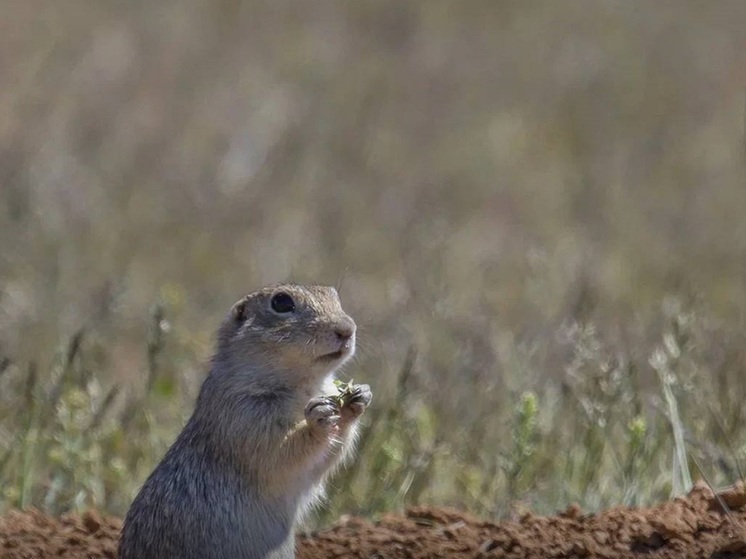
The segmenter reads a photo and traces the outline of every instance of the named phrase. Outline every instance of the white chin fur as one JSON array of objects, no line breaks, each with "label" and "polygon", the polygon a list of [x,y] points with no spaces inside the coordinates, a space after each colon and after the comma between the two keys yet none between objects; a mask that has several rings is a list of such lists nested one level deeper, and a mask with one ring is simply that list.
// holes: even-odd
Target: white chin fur
[{"label": "white chin fur", "polygon": [[322,384],[321,391],[322,395],[332,395],[337,393],[337,389],[334,383],[335,377],[334,372],[331,372],[324,380]]}]

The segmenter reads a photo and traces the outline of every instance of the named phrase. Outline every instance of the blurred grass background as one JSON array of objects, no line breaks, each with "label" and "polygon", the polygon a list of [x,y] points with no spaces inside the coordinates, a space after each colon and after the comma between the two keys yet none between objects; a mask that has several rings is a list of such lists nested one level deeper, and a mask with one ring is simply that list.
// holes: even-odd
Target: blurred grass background
[{"label": "blurred grass background", "polygon": [[93,505],[119,515],[185,421],[210,357],[213,333],[226,310],[242,294],[266,283],[288,280],[338,285],[346,308],[359,323],[360,351],[348,375],[371,384],[376,395],[358,461],[334,480],[320,522],[344,512],[371,514],[413,503],[453,504],[480,514],[505,515],[527,506],[546,513],[574,501],[591,510],[610,504],[643,504],[683,492],[701,468],[714,484],[736,480],[746,444],[744,402],[746,362],[746,146],[744,128],[746,61],[746,3],[739,1],[445,1],[275,2],[204,0],[106,2],[4,2],[0,36],[0,508],[36,505],[55,513]]}]

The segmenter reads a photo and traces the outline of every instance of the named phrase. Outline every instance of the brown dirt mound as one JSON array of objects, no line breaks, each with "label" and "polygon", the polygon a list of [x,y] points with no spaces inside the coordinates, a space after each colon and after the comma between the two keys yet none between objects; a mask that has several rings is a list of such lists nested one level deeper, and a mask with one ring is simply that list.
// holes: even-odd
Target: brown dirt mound
[{"label": "brown dirt mound", "polygon": [[[720,559],[746,557],[746,494],[742,483],[719,494],[720,500],[704,485],[698,484],[688,496],[648,509],[613,508],[595,515],[585,514],[577,507],[570,507],[558,516],[544,517],[527,513],[513,521],[489,522],[453,510],[418,507],[410,509],[403,515],[387,515],[375,523],[355,518],[342,519],[336,526],[315,533],[300,535],[298,541],[298,559],[360,558],[371,559],[472,558],[651,558],[707,558]],[[53,519],[37,511],[14,512],[0,518],[0,559],[63,558],[116,558],[116,538],[122,523],[117,519],[100,517],[96,512]],[[722,502],[730,509],[730,513],[723,512]]]}]

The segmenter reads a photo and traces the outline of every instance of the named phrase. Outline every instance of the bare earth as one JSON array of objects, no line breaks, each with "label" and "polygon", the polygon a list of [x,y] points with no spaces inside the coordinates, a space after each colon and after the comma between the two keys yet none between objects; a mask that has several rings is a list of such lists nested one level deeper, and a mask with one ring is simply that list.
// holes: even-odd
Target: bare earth
[{"label": "bare earth", "polygon": [[[355,518],[343,519],[330,529],[298,537],[298,559],[360,558],[373,559],[470,558],[565,558],[588,557],[611,558],[729,558],[746,557],[746,494],[742,483],[721,493],[719,501],[706,486],[698,483],[688,496],[647,509],[615,508],[594,515],[584,514],[575,506],[556,516],[546,517],[527,514],[514,521],[489,522],[452,510],[421,507],[411,508],[403,515],[388,515],[375,522]],[[83,558],[116,558],[116,541],[121,524],[119,519],[102,517],[95,512],[53,519],[37,511],[14,511],[0,518],[0,559],[58,558],[62,559]],[[725,513],[721,502],[730,510]]]}]

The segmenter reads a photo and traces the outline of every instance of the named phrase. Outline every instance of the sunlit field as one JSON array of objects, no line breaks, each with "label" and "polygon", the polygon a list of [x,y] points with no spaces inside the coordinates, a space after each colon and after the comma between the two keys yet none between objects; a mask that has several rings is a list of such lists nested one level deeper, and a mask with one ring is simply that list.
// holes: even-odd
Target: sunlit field
[{"label": "sunlit field", "polygon": [[740,479],[746,435],[746,152],[744,125],[746,62],[746,2],[616,2],[447,2],[442,0],[358,2],[177,1],[102,3],[5,3],[0,32],[0,508],[35,506],[54,514],[94,507],[120,516],[185,422],[209,363],[215,329],[235,299],[263,285],[287,280],[337,285],[345,308],[358,322],[359,351],[343,377],[370,384],[374,393],[358,457],[332,481],[320,524],[345,513],[371,515],[413,504],[453,505],[481,515],[502,517],[523,506],[544,513],[578,502],[587,511],[615,504],[649,504],[684,492],[703,476],[716,487]]}]

